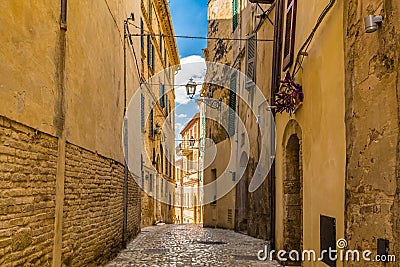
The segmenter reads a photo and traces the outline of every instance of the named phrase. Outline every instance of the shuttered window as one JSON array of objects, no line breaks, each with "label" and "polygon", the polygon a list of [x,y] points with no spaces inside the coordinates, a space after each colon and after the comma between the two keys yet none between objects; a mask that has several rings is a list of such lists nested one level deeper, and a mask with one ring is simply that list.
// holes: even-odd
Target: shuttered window
[{"label": "shuttered window", "polygon": [[289,0],[288,2],[286,14],[286,22],[285,37],[284,52],[283,69],[285,70],[291,66],[293,62],[294,56],[295,33],[296,25],[296,23],[297,0]]},{"label": "shuttered window", "polygon": [[160,35],[160,53],[162,53],[163,49],[163,37],[161,33]]},{"label": "shuttered window", "polygon": [[149,18],[151,25],[152,23],[152,19],[153,15],[152,12],[153,14],[152,2],[153,1],[149,0]]},{"label": "shuttered window", "polygon": [[235,133],[235,129],[236,101],[237,80],[237,73],[235,72],[231,75],[230,84],[230,88],[229,105],[230,109],[229,110],[228,132],[229,137],[232,137]]},{"label": "shuttered window", "polygon": [[140,18],[140,26],[141,42],[141,49],[144,50],[145,43],[144,36],[144,25],[143,20],[144,19]]},{"label": "shuttered window", "polygon": [[238,25],[238,17],[239,13],[238,6],[238,1],[240,0],[233,0],[232,3],[232,16],[233,30],[234,32]]},{"label": "shuttered window", "polygon": [[165,101],[166,111],[166,115],[168,118],[169,110],[169,105],[168,96],[166,93],[165,97]]},{"label": "shuttered window", "polygon": [[165,106],[165,95],[164,97],[165,91],[165,85],[161,83],[160,84],[160,105],[163,109]]},{"label": "shuttered window", "polygon": [[151,66],[153,71],[155,71],[155,56],[154,49],[154,45],[152,45],[152,50],[151,55],[152,53],[151,62]]},{"label": "shuttered window", "polygon": [[154,118],[153,109],[150,110],[149,119],[149,134],[151,137],[154,136],[154,128],[153,126],[154,122]]},{"label": "shuttered window", "polygon": [[152,192],[153,192],[153,174],[150,174],[149,183],[149,191]]},{"label": "shuttered window", "polygon": [[145,111],[144,113],[145,109],[145,99],[142,93],[141,95],[141,125],[142,131],[145,127],[145,113],[144,115]]},{"label": "shuttered window", "polygon": [[251,106],[253,105],[254,99],[254,94],[256,79],[256,70],[257,48],[257,38],[256,34],[251,34],[247,40],[246,51],[246,63],[247,61],[246,68],[246,76],[247,76],[245,88],[248,90],[249,94],[248,101]]},{"label": "shuttered window", "polygon": [[149,35],[147,35],[147,60],[148,66],[151,66],[151,53],[152,49],[151,36]]}]

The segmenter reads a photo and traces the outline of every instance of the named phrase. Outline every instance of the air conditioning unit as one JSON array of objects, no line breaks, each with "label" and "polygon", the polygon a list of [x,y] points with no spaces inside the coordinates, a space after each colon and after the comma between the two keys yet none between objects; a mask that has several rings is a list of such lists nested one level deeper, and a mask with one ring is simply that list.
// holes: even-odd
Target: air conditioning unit
[{"label": "air conditioning unit", "polygon": [[248,0],[252,3],[266,4],[270,4],[274,3],[275,0]]}]

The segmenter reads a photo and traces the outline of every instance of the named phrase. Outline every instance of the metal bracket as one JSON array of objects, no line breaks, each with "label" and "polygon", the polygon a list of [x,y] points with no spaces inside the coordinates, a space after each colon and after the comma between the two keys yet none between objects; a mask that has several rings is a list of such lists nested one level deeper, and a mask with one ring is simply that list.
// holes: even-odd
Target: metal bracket
[{"label": "metal bracket", "polygon": [[221,105],[222,101],[221,99],[205,98],[197,98],[199,99],[194,99],[198,102],[199,102],[203,103],[212,108],[215,109],[221,110]]}]

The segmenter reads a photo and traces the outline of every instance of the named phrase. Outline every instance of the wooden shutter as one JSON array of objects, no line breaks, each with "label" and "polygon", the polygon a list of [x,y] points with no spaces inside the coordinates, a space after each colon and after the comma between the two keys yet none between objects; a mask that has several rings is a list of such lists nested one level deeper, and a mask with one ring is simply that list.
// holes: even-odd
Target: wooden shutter
[{"label": "wooden shutter", "polygon": [[151,65],[153,72],[155,71],[155,58],[154,45],[152,45],[152,50],[151,55],[152,53],[151,57],[152,55],[151,60],[152,64]]},{"label": "wooden shutter", "polygon": [[228,133],[229,137],[232,137],[235,133],[235,121],[236,115],[235,117],[236,111],[236,99],[237,79],[237,73],[235,72],[231,75],[230,84],[230,89],[229,104],[230,110],[229,108],[228,128]]},{"label": "wooden shutter", "polygon": [[254,94],[256,79],[256,74],[257,46],[257,37],[255,32],[254,34],[250,35],[248,39],[247,38],[246,53],[246,75],[247,75],[245,88],[249,93],[248,97],[248,101],[251,106],[253,105],[254,98]]},{"label": "wooden shutter", "polygon": [[165,88],[164,84],[160,83],[160,105],[163,109],[165,106],[165,99],[164,101],[165,97],[164,95],[165,93]]},{"label": "wooden shutter", "polygon": [[147,60],[148,66],[151,66],[151,48],[152,50],[151,36],[149,35],[147,35]]},{"label": "wooden shutter", "polygon": [[144,115],[145,111],[144,113],[145,109],[145,99],[142,93],[141,95],[141,125],[142,131],[145,127],[145,113]]},{"label": "wooden shutter", "polygon": [[152,24],[152,20],[153,16],[152,17],[153,13],[152,15],[153,11],[152,2],[153,1],[149,0],[149,19],[151,24]]},{"label": "wooden shutter", "polygon": [[233,29],[234,32],[238,25],[238,17],[239,13],[238,6],[238,1],[240,0],[233,0],[232,3],[232,17],[233,19],[232,21]]},{"label": "wooden shutter", "polygon": [[290,67],[293,62],[294,56],[295,33],[296,29],[296,18],[297,4],[297,0],[288,0],[288,2],[286,14],[286,21],[285,38],[284,51],[283,70],[285,70],[289,67]]},{"label": "wooden shutter", "polygon": [[167,118],[169,114],[169,103],[168,96],[166,93],[165,97],[165,101],[166,113]]},{"label": "wooden shutter", "polygon": [[163,37],[161,33],[160,35],[160,53],[162,53],[163,49]]},{"label": "wooden shutter", "polygon": [[154,125],[153,127],[154,122],[154,118],[153,109],[150,110],[149,118],[150,122],[149,120],[149,134],[151,137],[154,136]]},{"label": "wooden shutter", "polygon": [[[253,34],[248,37],[247,41],[246,52],[246,73],[247,77],[251,79],[255,84],[256,82],[256,67],[257,45],[256,34]],[[246,89],[249,90],[251,86],[248,82],[246,85]]]},{"label": "wooden shutter", "polygon": [[143,20],[144,19],[140,18],[140,26],[141,42],[141,49],[144,50],[144,26]]}]

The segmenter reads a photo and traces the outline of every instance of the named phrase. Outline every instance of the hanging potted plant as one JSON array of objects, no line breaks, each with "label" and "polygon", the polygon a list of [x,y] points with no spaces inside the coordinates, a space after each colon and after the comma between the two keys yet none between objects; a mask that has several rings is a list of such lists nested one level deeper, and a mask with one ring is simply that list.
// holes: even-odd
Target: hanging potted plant
[{"label": "hanging potted plant", "polygon": [[280,113],[287,112],[291,115],[295,110],[298,105],[304,101],[304,95],[301,84],[295,83],[293,77],[287,72],[284,80],[280,80],[280,88],[279,92],[275,94],[275,99],[276,111]]}]

